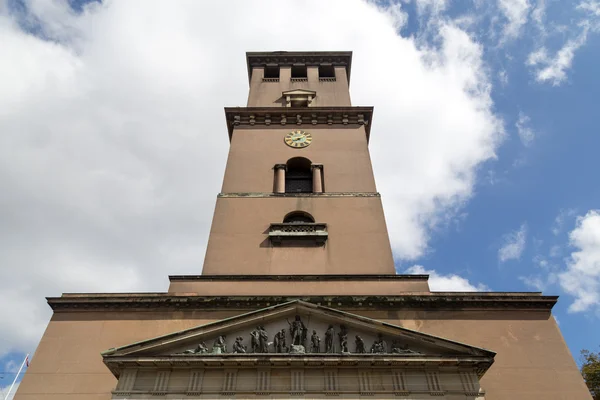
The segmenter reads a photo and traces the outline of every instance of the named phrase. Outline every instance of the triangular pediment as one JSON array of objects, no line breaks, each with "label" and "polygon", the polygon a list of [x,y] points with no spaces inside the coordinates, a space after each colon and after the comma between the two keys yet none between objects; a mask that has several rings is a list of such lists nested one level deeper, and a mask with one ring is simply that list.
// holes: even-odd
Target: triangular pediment
[{"label": "triangular pediment", "polygon": [[[135,361],[151,360],[154,365],[161,360],[168,363],[189,363],[193,360],[202,359],[205,364],[213,360],[222,364],[230,359],[239,364],[240,359],[254,360],[258,357],[277,359],[295,357],[312,358],[343,359],[346,363],[351,359],[382,359],[405,363],[414,360],[422,363],[428,360],[449,360],[455,365],[464,361],[470,363],[483,363],[486,370],[493,361],[494,353],[490,351],[342,311],[296,300],[155,338],[109,350],[103,353],[105,363],[117,375],[116,365],[123,365],[124,361]],[[344,334],[346,344],[344,348]]]},{"label": "triangular pediment", "polygon": [[309,96],[309,95],[314,97],[316,95],[316,91],[314,91],[303,89],[295,89],[291,90],[282,92],[283,97],[288,96]]}]

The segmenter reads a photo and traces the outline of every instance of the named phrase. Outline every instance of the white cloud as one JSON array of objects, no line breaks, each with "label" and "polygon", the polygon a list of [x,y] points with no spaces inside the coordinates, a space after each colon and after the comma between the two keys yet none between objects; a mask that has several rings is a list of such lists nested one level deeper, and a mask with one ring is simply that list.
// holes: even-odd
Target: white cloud
[{"label": "white cloud", "polygon": [[[9,390],[15,377],[21,366],[22,360],[18,362],[11,360],[4,363],[3,369],[0,373],[3,377],[2,381],[0,381],[0,397],[3,399],[13,399],[19,386],[20,381],[16,383],[10,392],[10,396],[6,397],[9,392]],[[26,366],[21,372],[20,379],[25,371]]]},{"label": "white cloud", "polygon": [[553,225],[551,229],[552,233],[556,236],[560,234],[563,230],[564,225],[567,219],[573,218],[576,214],[576,209],[561,209],[558,214],[555,218]]},{"label": "white cloud", "polygon": [[498,78],[500,82],[503,86],[506,86],[508,83],[508,74],[506,70],[502,70],[498,72]]},{"label": "white cloud", "polygon": [[531,18],[535,25],[538,28],[543,38],[546,34],[546,29],[544,21],[546,14],[546,0],[538,0],[536,5],[531,14]]},{"label": "white cloud", "polygon": [[[493,157],[503,134],[501,122],[494,114],[481,45],[456,26],[442,22],[436,31],[439,49],[419,48],[413,39],[398,36],[397,29],[402,23],[402,12],[357,1],[240,3],[232,9],[227,3],[142,1],[93,3],[78,15],[66,9],[67,2],[34,2],[29,5],[48,41],[21,31],[12,17],[0,13],[0,51],[5,62],[0,63],[0,154],[0,265],[0,290],[13,306],[0,308],[0,355],[12,349],[31,351],[35,346],[51,313],[43,297],[71,291],[165,291],[167,274],[199,274],[216,196],[220,188],[228,147],[223,106],[246,104],[247,82],[244,54],[246,50],[353,50],[352,95],[355,105],[373,105],[377,108],[370,146],[379,189],[382,193],[395,257],[414,260],[427,250],[430,230],[454,215],[471,198],[477,167]],[[311,20],[300,33],[290,27],[290,14],[297,20]],[[380,74],[382,65],[394,66],[390,74]]]},{"label": "white cloud", "polygon": [[575,297],[575,301],[569,306],[569,312],[581,312],[591,310],[600,311],[600,210],[591,210],[585,216],[577,218],[576,227],[569,233],[569,244],[575,248],[566,262],[566,270],[559,274],[559,283],[563,290]]},{"label": "white cloud", "polygon": [[524,112],[519,112],[518,120],[515,125],[520,139],[524,146],[529,146],[533,141],[535,137],[535,133],[531,126],[531,122],[530,117],[523,113]]},{"label": "white cloud", "polygon": [[524,222],[518,230],[511,232],[503,236],[503,243],[502,247],[498,250],[498,258],[500,262],[504,262],[510,260],[516,260],[520,258],[526,246],[526,238],[527,226]]},{"label": "white cloud", "polygon": [[428,12],[435,15],[440,14],[446,10],[449,0],[415,0],[417,8],[417,13],[422,14]]},{"label": "white cloud", "polygon": [[485,284],[479,283],[475,285],[470,283],[467,279],[455,274],[451,274],[443,275],[438,273],[434,270],[426,270],[422,265],[415,265],[405,270],[405,273],[410,274],[429,274],[429,286],[431,291],[450,292],[461,292],[484,291],[488,291],[490,290]]},{"label": "white cloud", "polygon": [[576,8],[579,10],[588,12],[591,15],[595,16],[600,17],[600,2],[592,0],[588,0],[586,1],[582,1]]},{"label": "white cloud", "polygon": [[[590,0],[580,2],[574,9],[577,13],[573,23],[569,25],[554,24],[552,32],[568,38],[564,43],[554,54],[550,55],[545,45],[540,45],[528,55],[526,65],[533,67],[536,81],[543,83],[549,83],[555,86],[562,84],[567,78],[567,73],[572,67],[574,58],[577,51],[586,44],[589,34],[600,31],[600,2]],[[540,38],[545,39],[548,34],[543,23],[546,5],[544,0],[539,0],[537,7],[532,13],[532,17],[542,34]]]},{"label": "white cloud", "polygon": [[539,82],[550,82],[554,87],[559,85],[567,78],[566,71],[571,68],[573,59],[576,51],[577,50],[584,45],[587,39],[588,30],[586,28],[579,36],[572,40],[568,40],[564,46],[551,58],[545,57],[547,58],[540,57],[533,62],[529,61],[531,65],[541,66],[536,71],[536,80]]},{"label": "white cloud", "polygon": [[540,276],[520,276],[519,278],[522,282],[538,291],[543,292],[546,290],[548,282],[542,277]]},{"label": "white cloud", "polygon": [[11,382],[4,386],[0,387],[0,395],[2,395],[2,399],[9,400],[13,400],[16,393],[20,384],[20,382],[16,383],[12,389],[9,396],[8,397],[4,397],[7,395],[12,382]]},{"label": "white cloud", "polygon": [[507,20],[507,22],[504,26],[503,31],[503,35],[502,42],[514,39],[520,36],[523,27],[527,22],[530,5],[528,0],[498,0],[498,8]]},{"label": "white cloud", "polygon": [[562,247],[559,245],[555,245],[551,247],[549,251],[549,256],[553,258],[555,258],[561,256],[562,252]]},{"label": "white cloud", "polygon": [[530,53],[527,59],[527,60],[526,64],[530,66],[535,66],[542,63],[547,63],[549,56],[548,58],[548,53],[546,48],[545,47],[541,47],[536,50]]}]

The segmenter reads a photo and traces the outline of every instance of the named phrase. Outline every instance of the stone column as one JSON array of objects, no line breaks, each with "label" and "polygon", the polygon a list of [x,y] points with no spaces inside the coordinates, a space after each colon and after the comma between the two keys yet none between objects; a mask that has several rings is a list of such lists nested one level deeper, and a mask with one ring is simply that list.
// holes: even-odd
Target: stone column
[{"label": "stone column", "polygon": [[285,178],[286,164],[276,164],[274,167],[275,171],[275,175],[274,190],[275,193],[285,193]]},{"label": "stone column", "polygon": [[323,165],[321,164],[313,164],[311,165],[313,176],[313,193],[323,193],[323,179],[322,175]]}]

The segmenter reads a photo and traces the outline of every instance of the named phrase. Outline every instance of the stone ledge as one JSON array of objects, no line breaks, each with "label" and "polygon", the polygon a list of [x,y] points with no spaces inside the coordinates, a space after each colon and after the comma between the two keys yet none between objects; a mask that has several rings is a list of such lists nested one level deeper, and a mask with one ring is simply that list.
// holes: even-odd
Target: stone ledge
[{"label": "stone ledge", "polygon": [[163,293],[151,295],[107,294],[89,294],[69,295],[61,297],[47,297],[47,302],[55,312],[106,311],[115,311],[210,310],[251,310],[296,300],[347,310],[404,310],[429,310],[433,311],[444,310],[519,310],[550,311],[557,302],[558,296],[543,296],[538,293],[526,294],[500,294],[460,293],[400,294],[395,296],[208,296]]},{"label": "stone ledge", "polygon": [[310,198],[349,197],[381,197],[379,193],[375,192],[339,192],[317,193],[284,193],[262,192],[237,192],[235,193],[220,193],[216,196],[219,198],[287,198],[306,197]]},{"label": "stone ledge", "polygon": [[373,114],[373,107],[367,106],[346,106],[342,107],[305,107],[301,108],[295,107],[225,107],[226,122],[230,141],[235,127],[240,126],[248,127],[257,126],[272,126],[281,127],[285,126],[292,127],[304,125],[341,126],[347,126],[351,125],[360,126],[364,126],[367,139],[369,142],[370,132],[370,124]]},{"label": "stone ledge", "polygon": [[427,280],[429,275],[410,274],[384,275],[367,275],[363,274],[359,275],[301,275],[296,275],[169,275],[169,281],[186,281],[190,280],[197,281],[354,281],[359,280],[382,281],[380,280],[391,281],[418,280]]}]

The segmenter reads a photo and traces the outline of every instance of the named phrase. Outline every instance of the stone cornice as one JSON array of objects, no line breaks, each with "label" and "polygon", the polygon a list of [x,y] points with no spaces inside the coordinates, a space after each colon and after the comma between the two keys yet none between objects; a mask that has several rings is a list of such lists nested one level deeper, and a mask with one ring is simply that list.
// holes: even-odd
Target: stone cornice
[{"label": "stone cornice", "polygon": [[60,297],[47,297],[48,303],[55,312],[100,311],[134,311],[219,310],[255,310],[263,307],[296,300],[300,300],[314,304],[334,307],[345,310],[391,310],[428,310],[432,311],[443,310],[517,310],[550,311],[557,301],[558,296],[543,296],[537,293],[438,293],[401,294],[393,296],[226,296],[173,295],[169,293],[93,294],[67,294]]},{"label": "stone cornice", "polygon": [[368,142],[370,135],[370,129],[373,112],[373,107],[365,107],[361,106],[353,107],[309,107],[305,108],[291,107],[225,107],[225,111],[227,127],[230,141],[235,127],[240,126],[246,127],[255,126],[285,126],[291,128],[300,126],[346,126],[351,125],[364,126]]},{"label": "stone cornice", "polygon": [[169,281],[191,281],[189,280],[199,281],[274,281],[284,282],[291,281],[374,281],[395,281],[418,280],[427,280],[430,275],[422,274],[374,275],[369,275],[363,274],[359,275],[355,274],[341,275],[327,274],[329,275],[169,275]]},{"label": "stone cornice", "polygon": [[181,368],[231,368],[284,367],[303,368],[326,367],[384,368],[395,367],[424,369],[428,367],[433,368],[474,369],[477,373],[481,377],[494,362],[494,357],[472,356],[450,356],[404,355],[384,354],[380,355],[366,354],[350,354],[346,355],[319,353],[318,355],[306,354],[262,354],[192,355],[186,356],[178,355],[155,357],[142,357],[104,356],[104,362],[115,376],[119,376],[121,371],[126,368],[142,368],[146,367],[155,369],[176,367]]},{"label": "stone cornice", "polygon": [[271,66],[285,66],[300,65],[315,66],[322,65],[345,66],[348,82],[350,82],[352,54],[352,51],[302,52],[295,52],[279,51],[277,52],[247,52],[246,56],[249,82],[251,80],[252,72],[252,68]]},{"label": "stone cornice", "polygon": [[237,193],[220,193],[216,196],[219,198],[271,198],[294,197],[328,198],[329,197],[381,197],[380,193],[374,192],[338,192],[316,193],[284,193],[262,192],[239,192]]}]

